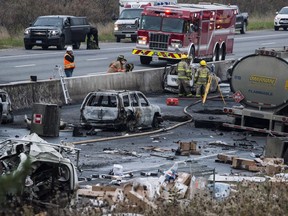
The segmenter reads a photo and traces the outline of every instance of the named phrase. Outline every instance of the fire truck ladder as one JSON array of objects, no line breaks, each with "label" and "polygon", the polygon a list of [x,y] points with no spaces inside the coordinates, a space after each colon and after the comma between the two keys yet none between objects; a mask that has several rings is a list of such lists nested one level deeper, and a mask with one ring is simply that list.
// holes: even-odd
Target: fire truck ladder
[{"label": "fire truck ladder", "polygon": [[214,73],[210,74],[212,75],[209,75],[208,81],[205,89],[204,95],[202,99],[202,104],[205,104],[207,98],[208,92],[209,94],[210,87],[212,83],[213,79],[216,82],[217,88],[221,96],[223,103],[226,104],[218,82],[218,79]]},{"label": "fire truck ladder", "polygon": [[57,70],[60,77],[60,80],[64,96],[65,99],[65,103],[68,104],[72,101],[71,100],[66,84],[65,77],[64,79],[65,75],[64,72],[61,66],[57,65],[55,67],[56,72]]}]

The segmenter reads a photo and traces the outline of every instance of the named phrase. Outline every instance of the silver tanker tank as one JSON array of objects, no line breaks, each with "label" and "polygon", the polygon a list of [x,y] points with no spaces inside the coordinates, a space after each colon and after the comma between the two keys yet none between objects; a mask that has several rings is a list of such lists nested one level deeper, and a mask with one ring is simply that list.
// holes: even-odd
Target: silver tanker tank
[{"label": "silver tanker tank", "polygon": [[256,108],[260,110],[275,110],[280,108],[286,106],[288,99],[288,47],[282,47],[280,48],[261,48],[256,50],[255,53],[244,57],[235,62],[231,69],[229,71],[231,78],[230,84],[232,92],[237,92],[242,99],[240,103],[244,105],[245,107]]}]

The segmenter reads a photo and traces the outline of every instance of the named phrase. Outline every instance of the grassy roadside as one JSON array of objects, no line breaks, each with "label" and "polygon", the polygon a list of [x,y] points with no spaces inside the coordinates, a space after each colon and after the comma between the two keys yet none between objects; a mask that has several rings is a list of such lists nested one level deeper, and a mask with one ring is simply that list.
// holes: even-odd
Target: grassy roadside
[{"label": "grassy roadside", "polygon": [[[10,36],[6,29],[0,27],[0,49],[4,49],[16,47],[23,47],[23,32],[19,32],[16,36]],[[257,16],[253,17],[249,17],[248,31],[256,30],[273,29],[273,23],[274,15],[270,15],[272,16],[263,17],[259,17]],[[115,41],[115,37],[113,35],[113,31],[114,23],[109,23],[104,25],[102,24],[96,24],[97,27],[99,32],[99,41],[102,42],[113,42]]]}]

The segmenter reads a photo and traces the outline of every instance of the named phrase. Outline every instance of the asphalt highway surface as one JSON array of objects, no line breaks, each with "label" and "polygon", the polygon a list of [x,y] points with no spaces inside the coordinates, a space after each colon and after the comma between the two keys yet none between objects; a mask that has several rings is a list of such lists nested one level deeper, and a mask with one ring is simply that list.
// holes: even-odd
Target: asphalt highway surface
[{"label": "asphalt highway surface", "polygon": [[[81,171],[78,176],[90,181],[85,181],[81,184],[94,184],[98,182],[107,183],[111,183],[112,179],[100,179],[96,176],[103,175],[108,175],[113,168],[114,164],[120,164],[123,168],[123,172],[133,173],[133,177],[140,176],[140,172],[149,173],[156,173],[160,170],[166,170],[176,162],[181,162],[178,169],[189,173],[215,170],[217,174],[225,174],[236,173],[249,176],[254,174],[241,170],[232,170],[229,164],[216,163],[215,161],[217,154],[222,153],[238,156],[251,159],[256,155],[261,155],[265,144],[266,136],[262,134],[252,134],[242,131],[233,131],[225,129],[221,126],[221,122],[229,122],[233,120],[224,115],[219,115],[223,107],[235,104],[231,98],[225,98],[226,106],[223,102],[221,98],[210,99],[204,104],[195,98],[190,99],[182,98],[178,106],[170,106],[166,105],[166,99],[176,95],[159,93],[147,95],[151,103],[159,105],[165,120],[158,131],[154,132],[148,129],[140,130],[132,134],[125,131],[116,131],[94,130],[93,133],[82,128],[80,131],[82,136],[73,137],[73,127],[79,125],[80,105],[71,105],[63,106],[60,110],[60,117],[67,125],[65,129],[59,131],[59,137],[41,137],[48,142],[58,144],[60,143],[69,145],[74,144],[75,147],[81,149],[79,167]],[[31,110],[23,110],[16,113],[14,123],[5,125],[1,125],[0,133],[1,139],[12,138],[20,138],[30,133],[24,120],[24,114],[31,118]],[[175,152],[179,146],[177,142],[189,142],[193,141],[197,142],[198,148],[200,155],[180,156],[176,156]],[[193,119],[189,121],[190,117],[184,113],[185,106],[188,113]],[[76,159],[76,154],[72,154],[72,160]],[[160,149],[160,152],[150,149],[155,148]],[[209,94],[209,98],[215,94]],[[124,178],[123,181],[130,178]]]}]

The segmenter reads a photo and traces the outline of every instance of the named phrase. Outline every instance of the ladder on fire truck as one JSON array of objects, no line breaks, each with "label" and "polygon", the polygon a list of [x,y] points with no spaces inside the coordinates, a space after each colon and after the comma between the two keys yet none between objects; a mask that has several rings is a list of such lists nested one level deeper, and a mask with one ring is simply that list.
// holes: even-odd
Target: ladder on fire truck
[{"label": "ladder on fire truck", "polygon": [[224,104],[226,105],[226,102],[225,101],[219,85],[217,76],[213,73],[212,72],[209,76],[207,84],[205,90],[202,100],[202,104],[205,104],[207,98],[208,92],[209,94],[210,87],[212,83],[213,79],[214,80],[217,86],[217,88],[219,92],[221,97]]},{"label": "ladder on fire truck", "polygon": [[66,84],[65,77],[64,79],[65,75],[64,72],[61,66],[57,65],[56,65],[54,69],[54,74],[52,75],[55,75],[55,72],[59,72],[58,73],[60,77],[60,80],[64,96],[65,102],[65,104],[69,104],[71,101],[71,100]]}]

